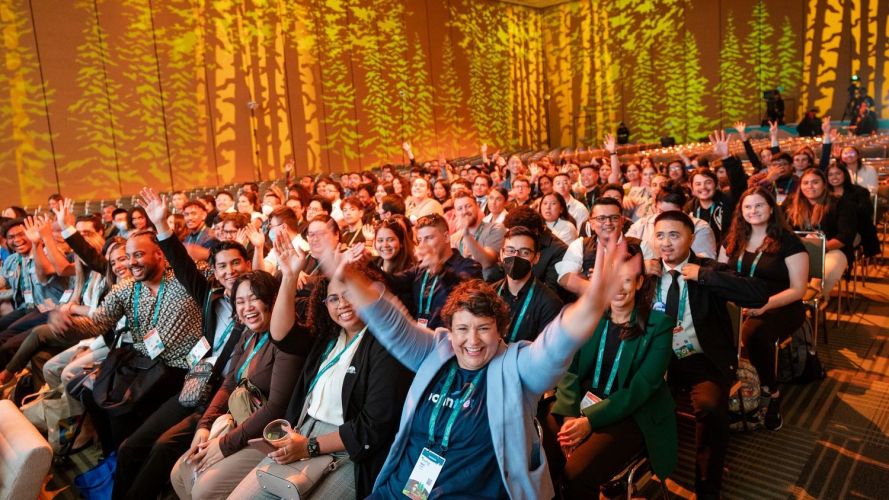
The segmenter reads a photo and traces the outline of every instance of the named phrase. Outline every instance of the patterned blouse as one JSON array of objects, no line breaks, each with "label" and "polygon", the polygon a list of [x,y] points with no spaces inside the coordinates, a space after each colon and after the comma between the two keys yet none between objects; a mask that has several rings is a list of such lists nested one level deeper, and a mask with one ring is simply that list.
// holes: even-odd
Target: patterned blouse
[{"label": "patterned blouse", "polygon": [[175,277],[171,269],[167,269],[164,274],[164,290],[158,313],[157,325],[151,325],[157,299],[151,293],[147,286],[142,286],[138,298],[138,319],[134,322],[134,305],[135,281],[131,279],[122,280],[109,292],[91,318],[80,316],[74,317],[70,332],[74,332],[84,338],[92,337],[113,329],[121,317],[126,317],[135,350],[148,357],[148,351],[143,342],[144,336],[155,327],[165,348],[159,355],[168,366],[187,369],[189,366],[185,358],[188,353],[201,337],[201,314],[199,306]]}]

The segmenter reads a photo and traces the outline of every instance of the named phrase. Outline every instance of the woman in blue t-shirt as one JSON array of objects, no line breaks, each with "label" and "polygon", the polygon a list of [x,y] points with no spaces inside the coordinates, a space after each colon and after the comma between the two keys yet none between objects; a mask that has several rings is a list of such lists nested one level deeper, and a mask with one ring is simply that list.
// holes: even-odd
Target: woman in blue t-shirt
[{"label": "woman in blue t-shirt", "polygon": [[[378,340],[394,357],[416,374],[403,407],[398,434],[373,488],[372,498],[396,498],[405,495],[414,498],[470,497],[479,498],[553,498],[554,492],[534,419],[540,396],[563,376],[575,352],[589,339],[611,299],[620,289],[619,273],[639,261],[625,261],[625,248],[611,245],[607,251],[601,245],[588,289],[531,343],[523,341],[507,345],[503,340],[509,321],[509,309],[493,288],[478,279],[465,282],[453,289],[441,314],[447,327],[432,331],[417,324],[391,294],[362,275],[348,269],[335,251],[324,252],[321,264],[327,276],[346,284],[350,300]],[[426,255],[419,265],[436,275],[444,264],[438,256]]]}]

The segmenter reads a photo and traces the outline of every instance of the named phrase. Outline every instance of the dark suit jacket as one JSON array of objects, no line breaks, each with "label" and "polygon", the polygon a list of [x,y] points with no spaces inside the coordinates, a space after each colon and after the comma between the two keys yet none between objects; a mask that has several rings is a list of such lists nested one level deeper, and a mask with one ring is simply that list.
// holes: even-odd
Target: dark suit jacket
[{"label": "dark suit jacket", "polygon": [[689,263],[701,265],[697,282],[688,281],[688,298],[696,334],[704,353],[726,374],[732,377],[737,363],[737,353],[731,319],[725,303],[731,301],[741,307],[756,308],[762,307],[768,301],[769,293],[765,284],[761,279],[742,276],[711,259],[702,259],[691,253]]},{"label": "dark suit jacket", "polygon": [[[676,467],[678,452],[678,438],[674,409],[675,405],[664,378],[672,353],[671,347],[673,319],[660,312],[652,311],[645,332],[640,336],[624,341],[624,346],[618,367],[618,379],[619,387],[604,400],[585,409],[582,414],[586,416],[594,430],[616,423],[628,417],[633,417],[642,432],[654,471],[661,478],[668,477]],[[552,409],[553,415],[580,416],[579,404],[583,397],[580,383],[591,374],[595,368],[598,351],[606,321],[602,319],[591,337],[575,356],[566,374],[557,387],[556,401]]]},{"label": "dark suit jacket", "polygon": [[[413,379],[413,374],[387,352],[370,331],[363,334],[343,383],[342,392],[342,404],[344,415],[344,424],[339,427],[339,433],[351,460],[355,463],[357,498],[364,498],[370,494],[397,432],[401,413],[407,391]],[[326,335],[317,339],[307,357],[304,369],[294,388],[285,417],[296,426],[306,400],[309,386],[323,363],[321,358],[333,336]],[[302,335],[311,335],[307,329],[296,329],[287,336]]]}]

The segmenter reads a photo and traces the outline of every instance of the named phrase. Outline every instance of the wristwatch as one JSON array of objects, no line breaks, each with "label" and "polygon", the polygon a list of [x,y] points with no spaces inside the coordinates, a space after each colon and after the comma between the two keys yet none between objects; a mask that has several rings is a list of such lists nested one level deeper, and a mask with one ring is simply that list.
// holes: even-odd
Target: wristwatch
[{"label": "wristwatch", "polygon": [[309,457],[316,457],[320,456],[321,452],[320,451],[320,447],[316,438],[314,437],[309,437],[307,445],[307,449]]}]

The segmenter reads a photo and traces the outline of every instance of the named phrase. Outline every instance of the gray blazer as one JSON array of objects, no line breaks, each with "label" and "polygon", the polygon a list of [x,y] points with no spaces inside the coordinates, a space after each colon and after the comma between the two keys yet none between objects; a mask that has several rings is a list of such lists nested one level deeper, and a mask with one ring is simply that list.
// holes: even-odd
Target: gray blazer
[{"label": "gray blazer", "polygon": [[[534,420],[539,399],[545,391],[554,387],[565,373],[575,353],[581,346],[561,329],[561,313],[533,343],[523,341],[507,345],[502,342],[497,354],[488,364],[486,401],[493,445],[503,482],[511,498],[526,499],[553,498],[554,491]],[[455,356],[445,328],[439,328],[433,331],[419,326],[393,296],[387,293],[373,304],[358,312],[384,347],[399,361],[416,374],[408,393],[402,413],[398,432],[374,488],[395,471],[396,465],[403,457],[416,408],[438,371]]]}]

